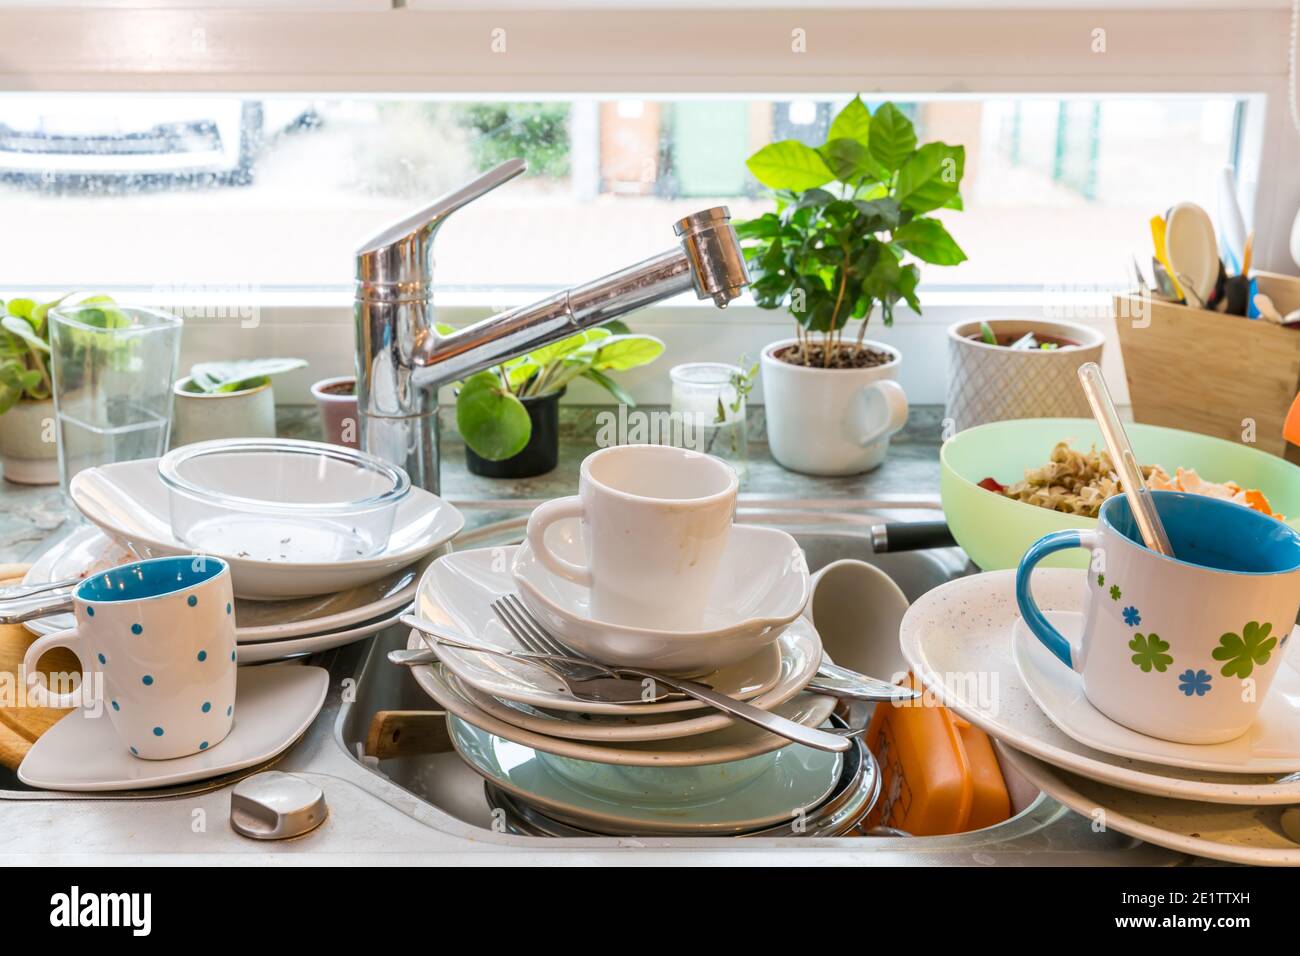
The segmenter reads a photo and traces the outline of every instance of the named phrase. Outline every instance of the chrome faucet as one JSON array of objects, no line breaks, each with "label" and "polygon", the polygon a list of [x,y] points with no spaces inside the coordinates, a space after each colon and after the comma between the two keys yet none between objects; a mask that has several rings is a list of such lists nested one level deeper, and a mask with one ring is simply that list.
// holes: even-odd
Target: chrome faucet
[{"label": "chrome faucet", "polygon": [[359,444],[367,451],[406,469],[413,484],[436,493],[439,489],[437,389],[572,334],[693,288],[698,296],[724,308],[750,282],[727,207],[716,207],[692,214],[674,223],[680,246],[602,278],[555,293],[532,304],[494,315],[449,335],[437,332],[432,301],[432,246],[440,227],[453,212],[525,171],[525,162],[517,158],[502,164],[387,229],[362,245],[357,254],[355,317],[356,325]]}]

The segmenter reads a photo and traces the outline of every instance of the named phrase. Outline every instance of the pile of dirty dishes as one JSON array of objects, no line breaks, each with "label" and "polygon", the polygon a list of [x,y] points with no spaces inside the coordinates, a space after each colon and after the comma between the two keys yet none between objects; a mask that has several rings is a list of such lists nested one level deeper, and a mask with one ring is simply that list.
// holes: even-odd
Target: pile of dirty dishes
[{"label": "pile of dirty dishes", "polygon": [[72,502],[88,522],[56,542],[32,565],[15,597],[0,596],[0,620],[21,621],[37,635],[70,627],[71,584],[93,573],[137,559],[203,553],[228,562],[235,599],[234,612],[241,663],[255,663],[313,653],[356,641],[392,624],[411,604],[420,573],[464,524],[459,511],[438,497],[411,485],[403,472],[369,455],[332,445],[279,438],[208,441],[178,448],[164,457],[98,466],[79,472],[69,486]]},{"label": "pile of dirty dishes", "polygon": [[634,668],[674,679],[686,678],[805,727],[835,729],[833,698],[813,690],[823,656],[819,634],[802,612],[809,596],[809,574],[793,537],[774,529],[733,524],[736,479],[730,467],[716,458],[661,446],[620,446],[599,451],[584,461],[578,497],[546,502],[530,518],[527,541],[516,547],[463,551],[441,556],[425,571],[415,599],[421,627],[411,631],[406,661],[416,682],[447,712],[451,739],[464,761],[485,779],[488,798],[520,833],[632,835],[829,835],[850,832],[874,802],[880,784],[875,761],[856,736],[840,735],[837,749],[816,749],[763,729],[647,679],[647,693],[600,696],[547,659],[545,652],[613,668]]},{"label": "pile of dirty dishes", "polygon": [[[908,610],[901,627],[902,650],[913,670],[941,701],[997,739],[1002,759],[1038,788],[1081,814],[1104,817],[1106,827],[1170,849],[1229,862],[1300,866],[1300,673],[1295,624],[1300,598],[1300,532],[1278,519],[1233,503],[1173,492],[1151,493],[1173,547],[1174,558],[1145,548],[1123,495],[1104,504],[1096,531],[1064,531],[1046,536],[1030,547],[1018,570],[995,571],[955,580],[926,593]],[[1046,554],[1072,548],[1092,550],[1089,568],[1034,568]]]}]

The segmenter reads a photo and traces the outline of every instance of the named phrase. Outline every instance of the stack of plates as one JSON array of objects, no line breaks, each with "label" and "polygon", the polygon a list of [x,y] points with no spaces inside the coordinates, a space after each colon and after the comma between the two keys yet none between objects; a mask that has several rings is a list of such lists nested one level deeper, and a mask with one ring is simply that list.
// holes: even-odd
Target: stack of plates
[{"label": "stack of plates", "polygon": [[[438,646],[442,664],[412,667],[414,679],[449,715],[450,736],[464,761],[487,781],[490,802],[504,810],[520,832],[568,830],[585,835],[743,834],[784,828],[791,833],[824,835],[850,829],[874,801],[880,782],[869,753],[862,746],[838,755],[807,748],[712,710],[689,698],[630,704],[578,700],[543,670],[497,656]],[[829,721],[834,701],[805,691],[822,661],[821,642],[812,624],[797,616],[751,655],[697,678],[719,691],[813,727]],[[516,591],[515,548],[493,548],[442,555],[426,571],[415,598],[420,616],[458,631],[469,641],[506,650],[523,650],[490,609],[493,600]],[[424,649],[424,639],[413,630],[407,646]]]},{"label": "stack of plates", "polygon": [[[1214,745],[1183,745],[1139,734],[1108,719],[1087,702],[1079,676],[1046,651],[1020,622],[1014,593],[1014,569],[964,577],[930,591],[911,606],[901,626],[902,649],[914,671],[943,702],[996,739],[1004,759],[1037,787],[1067,806],[1125,834],[1175,850],[1225,861],[1277,865],[1300,865],[1300,824],[1289,805],[1300,804],[1300,679],[1294,640],[1283,641],[1285,657],[1252,730],[1236,740]],[[1068,637],[1079,633],[1086,588],[1085,571],[1041,568],[1034,573],[1034,594],[1053,622]]]},{"label": "stack of plates", "polygon": [[[240,663],[254,663],[317,652],[356,641],[396,622],[411,605],[421,572],[439,549],[462,529],[464,519],[455,508],[428,492],[412,487],[397,506],[393,529],[385,547],[377,554],[350,560],[322,556],[321,560],[258,561],[237,555],[221,555],[231,566]],[[172,534],[167,491],[158,475],[157,458],[89,468],[75,476],[69,490],[73,503],[91,524],[77,529],[44,554],[30,569],[22,584],[32,586],[84,575],[134,558],[193,553]],[[41,635],[72,626],[71,614],[56,614],[28,622],[28,629]]]}]

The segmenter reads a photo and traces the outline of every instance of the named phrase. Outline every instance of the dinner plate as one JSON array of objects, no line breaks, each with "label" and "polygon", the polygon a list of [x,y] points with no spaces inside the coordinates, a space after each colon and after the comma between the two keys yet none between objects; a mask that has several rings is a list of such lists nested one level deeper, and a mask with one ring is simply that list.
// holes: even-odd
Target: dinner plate
[{"label": "dinner plate", "polygon": [[[765,762],[760,774],[749,778],[741,774],[736,780],[702,795],[694,793],[693,782],[706,776],[726,781],[725,768],[658,768],[638,774],[626,774],[630,768],[591,766],[593,777],[609,783],[612,789],[597,793],[553,772],[541,753],[520,743],[499,737],[451,715],[448,722],[452,744],[473,769],[499,788],[578,825],[596,828],[605,833],[628,835],[694,833],[724,834],[756,829],[811,812],[833,791],[839,777],[843,756],[796,745],[783,748]],[[646,798],[641,790],[653,774],[657,790],[678,789],[676,799]]]},{"label": "dinner plate", "polygon": [[[426,558],[414,565],[401,569],[375,581],[332,594],[280,601],[253,601],[237,598],[235,603],[236,639],[239,644],[318,635],[365,623],[396,609],[405,607],[412,601],[420,575],[430,559]],[[59,540],[33,563],[23,581],[24,586],[37,586],[66,578],[86,576],[90,572],[133,560],[132,556],[95,525],[85,524]],[[31,633],[42,635],[73,627],[75,623],[70,612],[36,619],[24,624]]]},{"label": "dinner plate", "polygon": [[[425,665],[409,669],[419,686],[445,709],[471,724],[492,734],[538,750],[574,759],[629,766],[669,766],[684,767],[729,762],[770,753],[790,744],[788,740],[744,722],[734,722],[728,728],[707,734],[657,741],[635,742],[591,742],[552,737],[519,728],[493,717],[476,706],[435,666]],[[835,707],[832,699],[808,693],[802,693],[771,710],[807,726],[819,726]]]},{"label": "dinner plate", "polygon": [[[369,583],[417,562],[457,534],[465,523],[462,515],[446,501],[414,486],[397,505],[393,528],[385,549],[376,556],[355,560],[308,562],[253,561],[236,555],[219,555],[229,562],[236,596],[253,600],[279,600],[333,593]],[[167,491],[157,473],[158,459],[146,459],[88,468],[74,476],[68,492],[78,510],[120,544],[130,545],[147,557],[192,553],[192,549],[177,540],[172,534]],[[255,497],[256,474],[250,474],[250,497]]]},{"label": "dinner plate", "polygon": [[61,719],[35,741],[16,772],[26,785],[49,790],[78,791],[106,791],[165,787],[225,775],[272,759],[298,739],[319,713],[328,689],[328,672],[323,668],[307,666],[278,666],[238,670],[235,719],[230,733],[217,745],[198,754],[167,760],[148,760],[132,757],[105,715],[79,709]]},{"label": "dinner plate", "polygon": [[[653,668],[667,674],[694,675],[710,672],[749,657],[775,640],[779,631],[803,611],[810,592],[809,572],[794,537],[775,528],[738,525],[732,527],[699,627],[673,631],[600,621],[593,616],[591,588],[565,579],[548,569],[527,543],[503,550],[521,597],[541,623],[565,645],[605,664]],[[576,517],[556,520],[547,532],[548,546],[560,560],[582,565],[586,551],[584,523]]]},{"label": "dinner plate", "polygon": [[[491,610],[492,601],[515,590],[510,570],[509,548],[485,548],[447,554],[434,561],[423,576],[416,597],[418,612],[426,619],[454,629],[475,643],[516,651],[522,648]],[[440,648],[441,659],[459,679],[489,695],[549,709],[608,714],[650,714],[702,709],[703,705],[694,700],[677,700],[651,704],[619,704],[581,701],[569,694],[551,675],[533,665],[469,651]],[[720,692],[741,700],[764,696],[764,707],[791,697],[814,677],[821,658],[821,643],[810,623],[801,617],[788,626],[776,641],[749,658],[698,678]],[[419,637],[413,637],[412,648],[424,647]]]},{"label": "dinner plate", "polygon": [[[1012,658],[1032,699],[1056,726],[1078,742],[1105,753],[1172,767],[1233,773],[1290,772],[1300,770],[1300,674],[1284,658],[1250,729],[1239,737],[1222,743],[1197,745],[1168,741],[1142,734],[1109,719],[1090,702],[1083,690],[1081,675],[1061,663],[1029,632],[1022,619],[1012,627]],[[1076,643],[1083,626],[1082,612],[1044,610],[1061,633]]]},{"label": "dinner plate", "polygon": [[401,617],[410,611],[409,605],[373,620],[337,631],[297,638],[238,644],[238,661],[240,665],[260,663],[321,652],[356,642],[398,623]]},{"label": "dinner plate", "polygon": [[[901,649],[909,664],[926,687],[927,693],[994,737],[1023,752],[1084,777],[1149,795],[1230,804],[1287,804],[1300,802],[1300,775],[1293,779],[1276,774],[1230,774],[1174,768],[1107,754],[1081,744],[1062,732],[1033,701],[1011,658],[1011,632],[1018,615],[1014,589],[1014,569],[957,578],[920,596],[906,613],[900,629]],[[1034,592],[1042,606],[1081,609],[1087,582],[1078,570],[1039,567],[1034,574]]]},{"label": "dinner plate", "polygon": [[1279,820],[1285,808],[1274,806],[1235,806],[1165,798],[1134,792],[1065,772],[1007,746],[999,745],[999,755],[1038,789],[1099,825],[1171,850],[1227,862],[1279,866],[1300,866],[1300,846],[1288,837]]}]

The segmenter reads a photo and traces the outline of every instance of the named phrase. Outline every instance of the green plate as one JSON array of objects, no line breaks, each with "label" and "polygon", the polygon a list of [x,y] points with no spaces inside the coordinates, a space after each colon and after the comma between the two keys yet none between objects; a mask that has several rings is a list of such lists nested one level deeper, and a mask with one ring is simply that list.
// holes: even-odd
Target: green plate
[{"label": "green plate", "polygon": [[[799,809],[810,812],[831,793],[840,775],[843,756],[794,744],[750,760],[761,760],[768,766],[755,780],[725,764],[711,767],[615,768],[592,762],[567,760],[565,778],[553,772],[537,751],[482,730],[450,714],[447,721],[454,748],[478,773],[502,789],[545,811],[599,832],[633,835],[680,833],[737,833],[791,820]],[[690,793],[703,771],[732,777],[741,785],[730,788],[709,787],[706,798]],[[662,776],[652,789],[661,795],[676,779],[682,783],[679,800],[670,802],[644,794],[647,773]],[[589,764],[596,787],[589,790],[576,785],[577,765]],[[621,778],[626,789],[621,796],[613,790]],[[636,773],[622,776],[629,768]]]},{"label": "green plate", "polygon": [[[977,482],[989,476],[1006,485],[1022,479],[1026,469],[1045,465],[1056,442],[1070,438],[1072,447],[1085,452],[1090,446],[1105,447],[1099,431],[1092,419],[1015,419],[971,428],[944,442],[940,452],[942,505],[953,536],[978,567],[986,571],[1014,568],[1032,542],[1056,530],[1094,528],[1097,520],[1057,512],[1013,500],[978,487]],[[1142,424],[1125,424],[1140,464],[1159,464],[1172,474],[1177,467],[1194,468],[1203,479],[1218,482],[1235,481],[1243,488],[1260,488],[1276,511],[1285,515],[1292,526],[1300,527],[1300,467],[1248,445],[1180,430]],[[1042,566],[1087,567],[1088,553],[1077,549],[1055,554],[1041,562]]]}]

